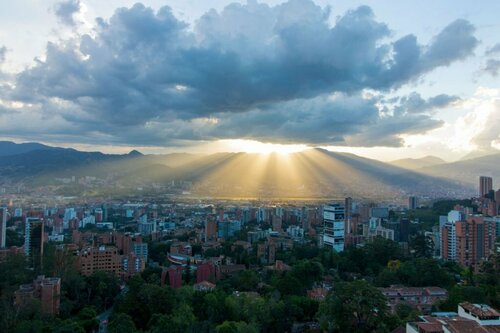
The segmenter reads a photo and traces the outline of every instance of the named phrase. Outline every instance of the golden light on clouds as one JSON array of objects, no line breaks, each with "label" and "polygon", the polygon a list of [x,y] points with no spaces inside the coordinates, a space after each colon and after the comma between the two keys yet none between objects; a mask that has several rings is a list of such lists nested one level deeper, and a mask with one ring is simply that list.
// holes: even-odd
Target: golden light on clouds
[{"label": "golden light on clouds", "polygon": [[281,154],[288,154],[302,151],[310,147],[306,145],[302,144],[281,144],[265,143],[253,140],[237,139],[233,140],[221,140],[222,144],[227,145],[229,151],[233,151],[249,153],[266,154],[276,153]]}]

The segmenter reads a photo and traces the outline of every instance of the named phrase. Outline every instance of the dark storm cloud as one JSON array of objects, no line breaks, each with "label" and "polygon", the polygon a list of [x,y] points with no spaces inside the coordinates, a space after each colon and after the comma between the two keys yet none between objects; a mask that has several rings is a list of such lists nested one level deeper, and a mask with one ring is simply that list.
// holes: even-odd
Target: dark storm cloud
[{"label": "dark storm cloud", "polygon": [[494,59],[488,59],[485,66],[483,70],[487,73],[495,77],[496,77],[499,75],[500,71],[500,60]]},{"label": "dark storm cloud", "polygon": [[[240,137],[268,142],[285,143],[301,143],[305,142],[315,145],[379,146],[396,146],[401,144],[401,139],[398,135],[423,132],[441,126],[442,122],[423,114],[411,114],[381,115],[382,108],[394,107],[384,104],[380,97],[365,98],[358,95],[323,95],[312,99],[302,100],[295,100],[276,104],[269,108],[256,110],[227,117],[221,115],[216,123],[208,122],[203,128],[199,128],[197,132],[203,135],[199,139],[223,139]],[[425,105],[433,104],[434,99],[424,100]],[[396,108],[403,108],[399,103]]]},{"label": "dark storm cloud", "polygon": [[498,43],[494,45],[493,46],[486,50],[485,55],[489,56],[497,54],[500,54],[500,43]]},{"label": "dark storm cloud", "polygon": [[5,46],[1,46],[0,49],[0,64],[1,64],[5,61],[6,57],[7,49]]},{"label": "dark storm cloud", "polygon": [[[371,126],[377,126],[377,141],[387,145],[399,145],[398,134],[427,130],[436,127],[439,122],[419,112],[448,105],[453,97],[443,95],[432,101],[407,100],[408,112],[391,116],[389,126],[371,101],[367,102],[357,96],[366,89],[384,92],[397,88],[440,66],[445,66],[471,55],[478,42],[474,35],[474,27],[466,20],[458,20],[448,25],[427,45],[420,45],[412,34],[391,42],[391,33],[386,24],[377,21],[370,7],[363,6],[338,16],[333,26],[329,24],[330,12],[307,0],[291,0],[275,7],[251,1],[245,5],[231,4],[221,12],[211,11],[204,15],[191,27],[175,18],[168,6],[155,11],[140,4],[118,9],[109,21],[98,19],[95,33],[57,44],[48,43],[45,60],[19,74],[11,98],[40,105],[48,113],[56,109],[64,119],[84,129],[92,128],[127,143],[151,141],[161,145],[176,139],[238,138],[243,137],[286,142],[325,143],[343,142],[364,145],[358,138],[371,136]],[[217,132],[213,132],[204,122],[209,117],[223,119],[216,124]],[[345,98],[333,102],[325,96],[334,92],[345,94]]]},{"label": "dark storm cloud", "polygon": [[58,19],[63,23],[70,26],[74,26],[76,23],[74,19],[74,14],[78,13],[81,9],[81,5],[80,0],[66,0],[68,1],[63,1],[56,4],[54,8],[55,13]]},{"label": "dark storm cloud", "polygon": [[407,96],[401,97],[399,101],[401,103],[394,108],[397,113],[426,113],[431,112],[437,109],[446,107],[455,102],[459,101],[461,99],[457,96],[453,96],[442,94],[432,97],[426,100],[418,93],[414,92]]}]

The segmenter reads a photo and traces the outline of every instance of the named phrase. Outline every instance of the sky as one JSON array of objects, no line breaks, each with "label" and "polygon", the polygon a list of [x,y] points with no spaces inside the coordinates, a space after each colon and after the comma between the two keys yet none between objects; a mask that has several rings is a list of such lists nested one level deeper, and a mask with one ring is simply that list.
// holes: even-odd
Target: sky
[{"label": "sky", "polygon": [[401,158],[434,155],[452,162],[469,154],[497,152],[500,147],[500,42],[500,1],[486,0],[479,2],[450,0],[436,1],[353,1],[349,0],[227,1],[165,0],[161,1],[71,0],[18,0],[0,2],[0,139],[18,142],[36,141],[52,145],[116,153],[137,149],[144,153],[240,151],[257,152],[291,152],[313,147],[349,152],[386,161]]}]

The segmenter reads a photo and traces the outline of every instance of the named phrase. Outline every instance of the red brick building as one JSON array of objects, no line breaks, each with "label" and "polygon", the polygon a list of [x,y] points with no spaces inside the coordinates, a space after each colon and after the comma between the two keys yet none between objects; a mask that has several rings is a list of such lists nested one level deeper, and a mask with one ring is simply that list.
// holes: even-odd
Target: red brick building
[{"label": "red brick building", "polygon": [[492,221],[487,221],[481,216],[469,216],[466,221],[460,221],[456,223],[457,260],[459,262],[463,265],[468,267],[471,266],[475,268],[484,260],[485,260],[494,252],[495,248],[496,222]]},{"label": "red brick building", "polygon": [[15,305],[19,307],[23,305],[27,300],[36,298],[40,300],[42,313],[53,315],[59,314],[61,279],[56,277],[52,278],[45,278],[44,275],[40,276],[30,284],[21,285],[15,293]]}]

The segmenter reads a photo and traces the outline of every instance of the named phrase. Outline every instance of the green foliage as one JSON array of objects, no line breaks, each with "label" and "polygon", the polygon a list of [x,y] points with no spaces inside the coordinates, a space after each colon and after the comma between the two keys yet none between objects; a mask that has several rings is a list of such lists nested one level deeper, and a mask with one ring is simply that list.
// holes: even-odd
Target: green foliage
[{"label": "green foliage", "polygon": [[157,262],[161,264],[165,264],[166,262],[166,258],[167,254],[169,251],[171,243],[169,242],[164,243],[162,242],[152,242],[148,243],[148,255],[149,259],[155,262]]},{"label": "green foliage", "polygon": [[260,281],[260,278],[257,273],[253,270],[245,270],[241,272],[240,272],[235,280],[235,288],[242,291],[252,291],[256,290],[257,286],[257,285]]},{"label": "green foliage", "polygon": [[435,286],[446,288],[448,288],[452,286],[454,282],[452,275],[442,267],[438,261],[433,259],[419,258],[414,260],[403,262],[397,273],[398,278],[403,284],[416,287]]},{"label": "green foliage", "polygon": [[303,283],[290,272],[283,275],[277,282],[277,288],[282,295],[301,295],[305,294],[306,289]]},{"label": "green foliage", "polygon": [[431,237],[423,235],[424,234],[420,234],[412,237],[409,243],[410,251],[414,257],[421,258],[431,258],[434,253],[434,247],[435,245]]},{"label": "green foliage", "polygon": [[119,282],[116,276],[112,273],[105,272],[101,271],[97,271],[85,280],[87,285],[86,292],[87,296],[88,304],[92,305],[101,310],[106,309],[112,306],[115,298],[120,292]]},{"label": "green foliage", "polygon": [[243,322],[226,321],[222,324],[217,326],[216,329],[216,333],[256,333],[260,331],[254,325]]},{"label": "green foliage", "polygon": [[458,304],[462,302],[467,301],[473,303],[486,303],[486,296],[484,291],[482,288],[473,286],[463,286],[455,285],[449,292],[448,299],[438,305],[439,309],[443,311],[457,311]]},{"label": "green foliage", "polygon": [[31,282],[34,276],[33,271],[29,269],[28,264],[26,258],[23,254],[18,254],[14,255],[8,256],[4,262],[0,262],[0,272],[3,272],[0,275],[0,295],[3,295],[4,292],[16,290],[20,284],[29,283]]},{"label": "green foliage", "polygon": [[437,213],[439,215],[447,215],[449,211],[453,210],[453,207],[458,204],[459,205],[466,207],[474,207],[472,200],[468,199],[464,199],[466,200],[442,200],[434,202],[433,206],[432,207],[433,211]]},{"label": "green foliage", "polygon": [[92,332],[98,328],[99,326],[99,320],[96,319],[97,315],[95,308],[87,306],[80,311],[77,316],[77,321],[80,326],[87,332]]},{"label": "green foliage", "polygon": [[161,333],[163,332],[180,333],[190,332],[194,326],[196,319],[194,315],[190,306],[186,304],[182,304],[175,308],[172,314],[170,315],[155,314],[151,319],[149,324],[151,333]]},{"label": "green foliage", "polygon": [[118,313],[111,316],[107,329],[109,333],[133,333],[137,332],[134,322],[131,317],[127,314],[123,313]]},{"label": "green foliage", "polygon": [[24,242],[24,236],[21,234],[13,230],[7,228],[6,233],[6,247],[16,246],[18,247],[23,246]]},{"label": "green foliage", "polygon": [[131,281],[129,291],[125,297],[117,303],[116,311],[120,313],[124,313],[131,316],[137,328],[142,329],[146,329],[148,323],[154,314],[170,314],[175,306],[176,305],[175,292],[169,287],[161,287],[157,285],[144,283],[143,279],[135,278]]},{"label": "green foliage", "polygon": [[55,327],[54,328],[53,332],[56,333],[85,333],[85,331],[77,322],[67,319]]},{"label": "green foliage", "polygon": [[331,332],[388,332],[390,328],[388,324],[390,320],[385,298],[379,290],[367,282],[361,280],[348,283],[341,283],[337,284],[334,290],[320,306],[318,315],[322,328]]},{"label": "green foliage", "polygon": [[395,310],[397,316],[402,324],[407,323],[405,322],[412,321],[417,320],[417,319],[420,314],[414,307],[408,304],[402,303],[400,303],[396,305]]}]

